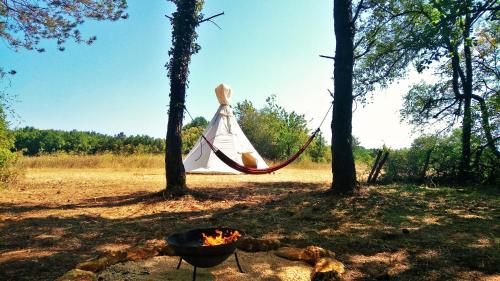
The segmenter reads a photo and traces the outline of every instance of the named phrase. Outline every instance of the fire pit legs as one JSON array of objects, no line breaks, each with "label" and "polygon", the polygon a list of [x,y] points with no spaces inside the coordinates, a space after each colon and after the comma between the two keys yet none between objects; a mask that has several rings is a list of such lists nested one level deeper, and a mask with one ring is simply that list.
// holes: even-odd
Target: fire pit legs
[{"label": "fire pit legs", "polygon": [[[235,250],[234,255],[238,269],[240,273],[244,273],[239,262],[238,255],[237,257],[237,253]],[[196,279],[196,274],[197,266],[194,266],[193,275],[193,276],[192,280],[195,281]],[[176,269],[179,269],[182,263],[183,258],[181,256],[178,263]]]},{"label": "fire pit legs", "polygon": [[178,264],[176,269],[179,269],[181,265],[182,261],[182,257],[181,257]]},{"label": "fire pit legs", "polygon": [[[193,276],[192,280],[195,281],[196,279],[196,274],[197,266],[195,266],[194,265]],[[179,269],[181,265],[183,259],[181,258],[183,257],[181,257],[177,266],[176,269]]]},{"label": "fire pit legs", "polygon": [[240,265],[239,261],[236,250],[234,253],[234,254],[237,265],[240,273],[244,273]]}]

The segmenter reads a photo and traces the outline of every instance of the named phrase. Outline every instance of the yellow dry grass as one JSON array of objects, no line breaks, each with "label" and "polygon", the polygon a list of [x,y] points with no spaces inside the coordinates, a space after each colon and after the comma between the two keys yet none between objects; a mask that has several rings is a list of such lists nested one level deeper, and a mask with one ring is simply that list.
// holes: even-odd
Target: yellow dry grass
[{"label": "yellow dry grass", "polygon": [[147,168],[161,168],[164,164],[164,156],[157,154],[141,154],[125,155],[109,154],[87,155],[54,154],[53,154],[49,155],[45,155],[32,157],[21,157],[19,160],[20,167],[25,168],[37,169],[38,168],[60,168],[64,169],[73,168],[99,168],[122,169]]},{"label": "yellow dry grass", "polygon": [[[149,168],[155,168],[162,169],[164,166],[164,156],[160,154],[122,154],[107,154],[85,155],[74,155],[62,153],[60,154],[53,154],[30,157],[20,157],[19,162],[20,167],[25,168],[61,168],[65,169],[70,168],[99,168],[122,169]],[[307,159],[303,160],[297,160],[290,165],[299,169],[329,169],[330,163],[315,163]],[[273,161],[265,161],[271,166]]]}]

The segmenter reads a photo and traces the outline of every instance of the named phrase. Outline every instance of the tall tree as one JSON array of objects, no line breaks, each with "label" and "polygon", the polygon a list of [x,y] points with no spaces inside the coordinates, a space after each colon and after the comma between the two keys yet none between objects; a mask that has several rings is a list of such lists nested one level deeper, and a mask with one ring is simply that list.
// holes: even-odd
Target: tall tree
[{"label": "tall tree", "polygon": [[355,27],[352,12],[352,0],[334,0],[334,8],[333,12],[334,18],[336,45],[334,71],[334,78],[333,109],[331,126],[332,132],[332,171],[333,177],[332,190],[334,193],[345,194],[353,193],[356,186],[356,177],[354,159],[352,149],[352,121],[353,87],[354,49],[354,43]]},{"label": "tall tree", "polygon": [[[391,22],[395,17],[388,12],[388,8],[398,4],[397,0],[360,0],[354,1],[334,0],[334,18],[336,42],[336,47],[334,71],[334,83],[332,123],[332,171],[333,175],[332,192],[349,194],[354,191],[357,183],[353,156],[352,117],[353,101],[365,102],[367,94],[375,89],[376,84],[384,85],[396,77],[390,70],[398,68],[398,63],[389,64],[367,63],[369,57],[380,52],[399,63],[399,54],[389,52],[385,53],[376,47],[381,42],[385,42],[390,39],[391,31],[397,28],[405,28]],[[377,75],[369,75],[374,73],[385,73],[381,79],[377,79]]]},{"label": "tall tree", "polygon": [[170,18],[172,26],[172,46],[169,52],[171,59],[167,65],[168,73],[170,80],[170,99],[166,140],[166,153],[165,158],[166,180],[167,184],[166,191],[175,196],[184,195],[187,191],[185,171],[182,161],[182,129],[184,113],[186,90],[188,81],[189,67],[191,56],[199,51],[200,47],[195,41],[197,37],[196,28],[199,24],[202,18],[201,12],[203,5],[203,0],[171,0],[177,7],[177,9]]},{"label": "tall tree", "polygon": [[[489,62],[488,69],[495,69],[494,65],[495,59],[484,60],[480,64],[475,48],[477,31],[483,28],[486,21],[498,19],[498,0],[472,0],[456,1],[452,0],[430,1],[405,0],[401,1],[366,1],[361,10],[368,11],[367,15],[359,17],[360,22],[360,40],[355,43],[355,58],[357,63],[355,69],[355,87],[356,95],[361,97],[379,86],[385,87],[391,82],[406,75],[408,67],[413,64],[419,73],[431,67],[442,78],[432,86],[416,85],[410,92],[410,97],[420,97],[404,105],[403,115],[408,117],[407,111],[417,113],[411,116],[420,116],[419,120],[452,120],[451,124],[458,120],[462,120],[462,154],[459,173],[463,180],[470,178],[471,146],[471,135],[474,124],[475,109],[474,102],[480,105],[483,126],[490,148],[494,150],[494,136],[485,132],[490,129],[487,106],[489,98],[483,94],[489,92],[488,96],[494,96],[491,92],[482,90],[495,88],[495,83],[482,84],[481,94],[474,93],[479,87],[476,79],[477,71],[485,61]],[[488,74],[490,78],[495,71],[491,71]],[[495,52],[488,52],[495,57]]]},{"label": "tall tree", "polygon": [[201,48],[196,42],[197,36],[196,29],[201,22],[210,21],[215,17],[224,14],[222,13],[206,18],[204,18],[201,12],[204,2],[203,0],[170,0],[176,5],[177,9],[171,16],[167,16],[172,24],[172,46],[169,52],[170,60],[166,65],[170,82],[170,99],[166,140],[165,164],[166,174],[166,192],[174,196],[181,196],[187,193],[186,179],[185,170],[182,161],[182,130],[185,105],[186,89],[188,84],[189,66],[192,55],[197,53]]},{"label": "tall tree", "polygon": [[[436,73],[442,79],[432,84],[421,83],[414,86],[405,98],[406,102],[401,114],[412,122],[418,125],[424,124],[431,120],[435,122],[448,121],[444,129],[449,131],[458,119],[462,121],[461,140],[461,155],[458,175],[462,182],[470,180],[472,171],[471,163],[472,155],[471,139],[476,119],[481,125],[486,144],[498,159],[499,155],[491,130],[490,116],[487,104],[498,95],[498,67],[497,63],[498,53],[496,37],[498,37],[498,25],[489,21],[499,9],[498,0],[477,1],[468,0],[459,2],[453,1],[433,1],[429,3],[419,4],[421,8],[419,12],[422,32],[415,37],[424,43],[421,47],[417,61],[418,68],[422,70],[432,63],[437,64]],[[480,118],[473,117],[480,114]]]},{"label": "tall tree", "polygon": [[235,109],[235,115],[243,131],[253,145],[259,149],[259,153],[265,158],[277,161],[287,159],[298,150],[304,144],[308,137],[308,130],[305,116],[294,111],[289,112],[277,103],[276,98],[274,94],[266,99],[266,104],[262,109],[257,110],[250,101],[245,100],[236,104]]}]

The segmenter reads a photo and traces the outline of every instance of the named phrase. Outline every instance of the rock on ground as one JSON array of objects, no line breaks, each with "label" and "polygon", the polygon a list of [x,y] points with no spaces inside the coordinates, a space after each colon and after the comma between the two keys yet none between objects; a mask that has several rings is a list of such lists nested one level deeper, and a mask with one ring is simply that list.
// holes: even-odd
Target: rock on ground
[{"label": "rock on ground", "polygon": [[335,257],[335,253],[331,251],[315,246],[309,246],[305,248],[287,247],[282,247],[275,251],[275,255],[286,259],[293,260],[299,260],[304,261],[312,265],[315,265],[317,261],[321,258],[326,257]]},{"label": "rock on ground", "polygon": [[330,257],[325,257],[318,260],[314,266],[311,276],[311,281],[336,280],[342,280],[341,277],[344,272],[345,272],[345,268],[343,264],[335,259]]},{"label": "rock on ground", "polygon": [[96,274],[90,271],[87,271],[78,269],[74,269],[69,271],[65,274],[57,279],[56,281],[97,281],[97,279]]}]

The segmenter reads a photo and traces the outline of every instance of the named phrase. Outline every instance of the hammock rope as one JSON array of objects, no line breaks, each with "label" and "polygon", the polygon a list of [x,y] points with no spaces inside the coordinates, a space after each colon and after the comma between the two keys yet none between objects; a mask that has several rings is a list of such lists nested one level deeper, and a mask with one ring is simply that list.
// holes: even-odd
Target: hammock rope
[{"label": "hammock rope", "polygon": [[[308,139],[304,145],[294,154],[286,160],[280,163],[270,167],[258,169],[259,168],[252,168],[241,165],[229,157],[216,147],[202,134],[201,136],[210,148],[221,161],[230,167],[240,172],[248,174],[256,174],[254,175],[271,173],[285,167],[291,163],[299,157],[307,148],[318,134],[322,125],[331,109],[332,109],[333,103],[332,103],[317,129],[313,133]],[[190,118],[194,120],[186,107],[185,110],[188,114]]]}]

